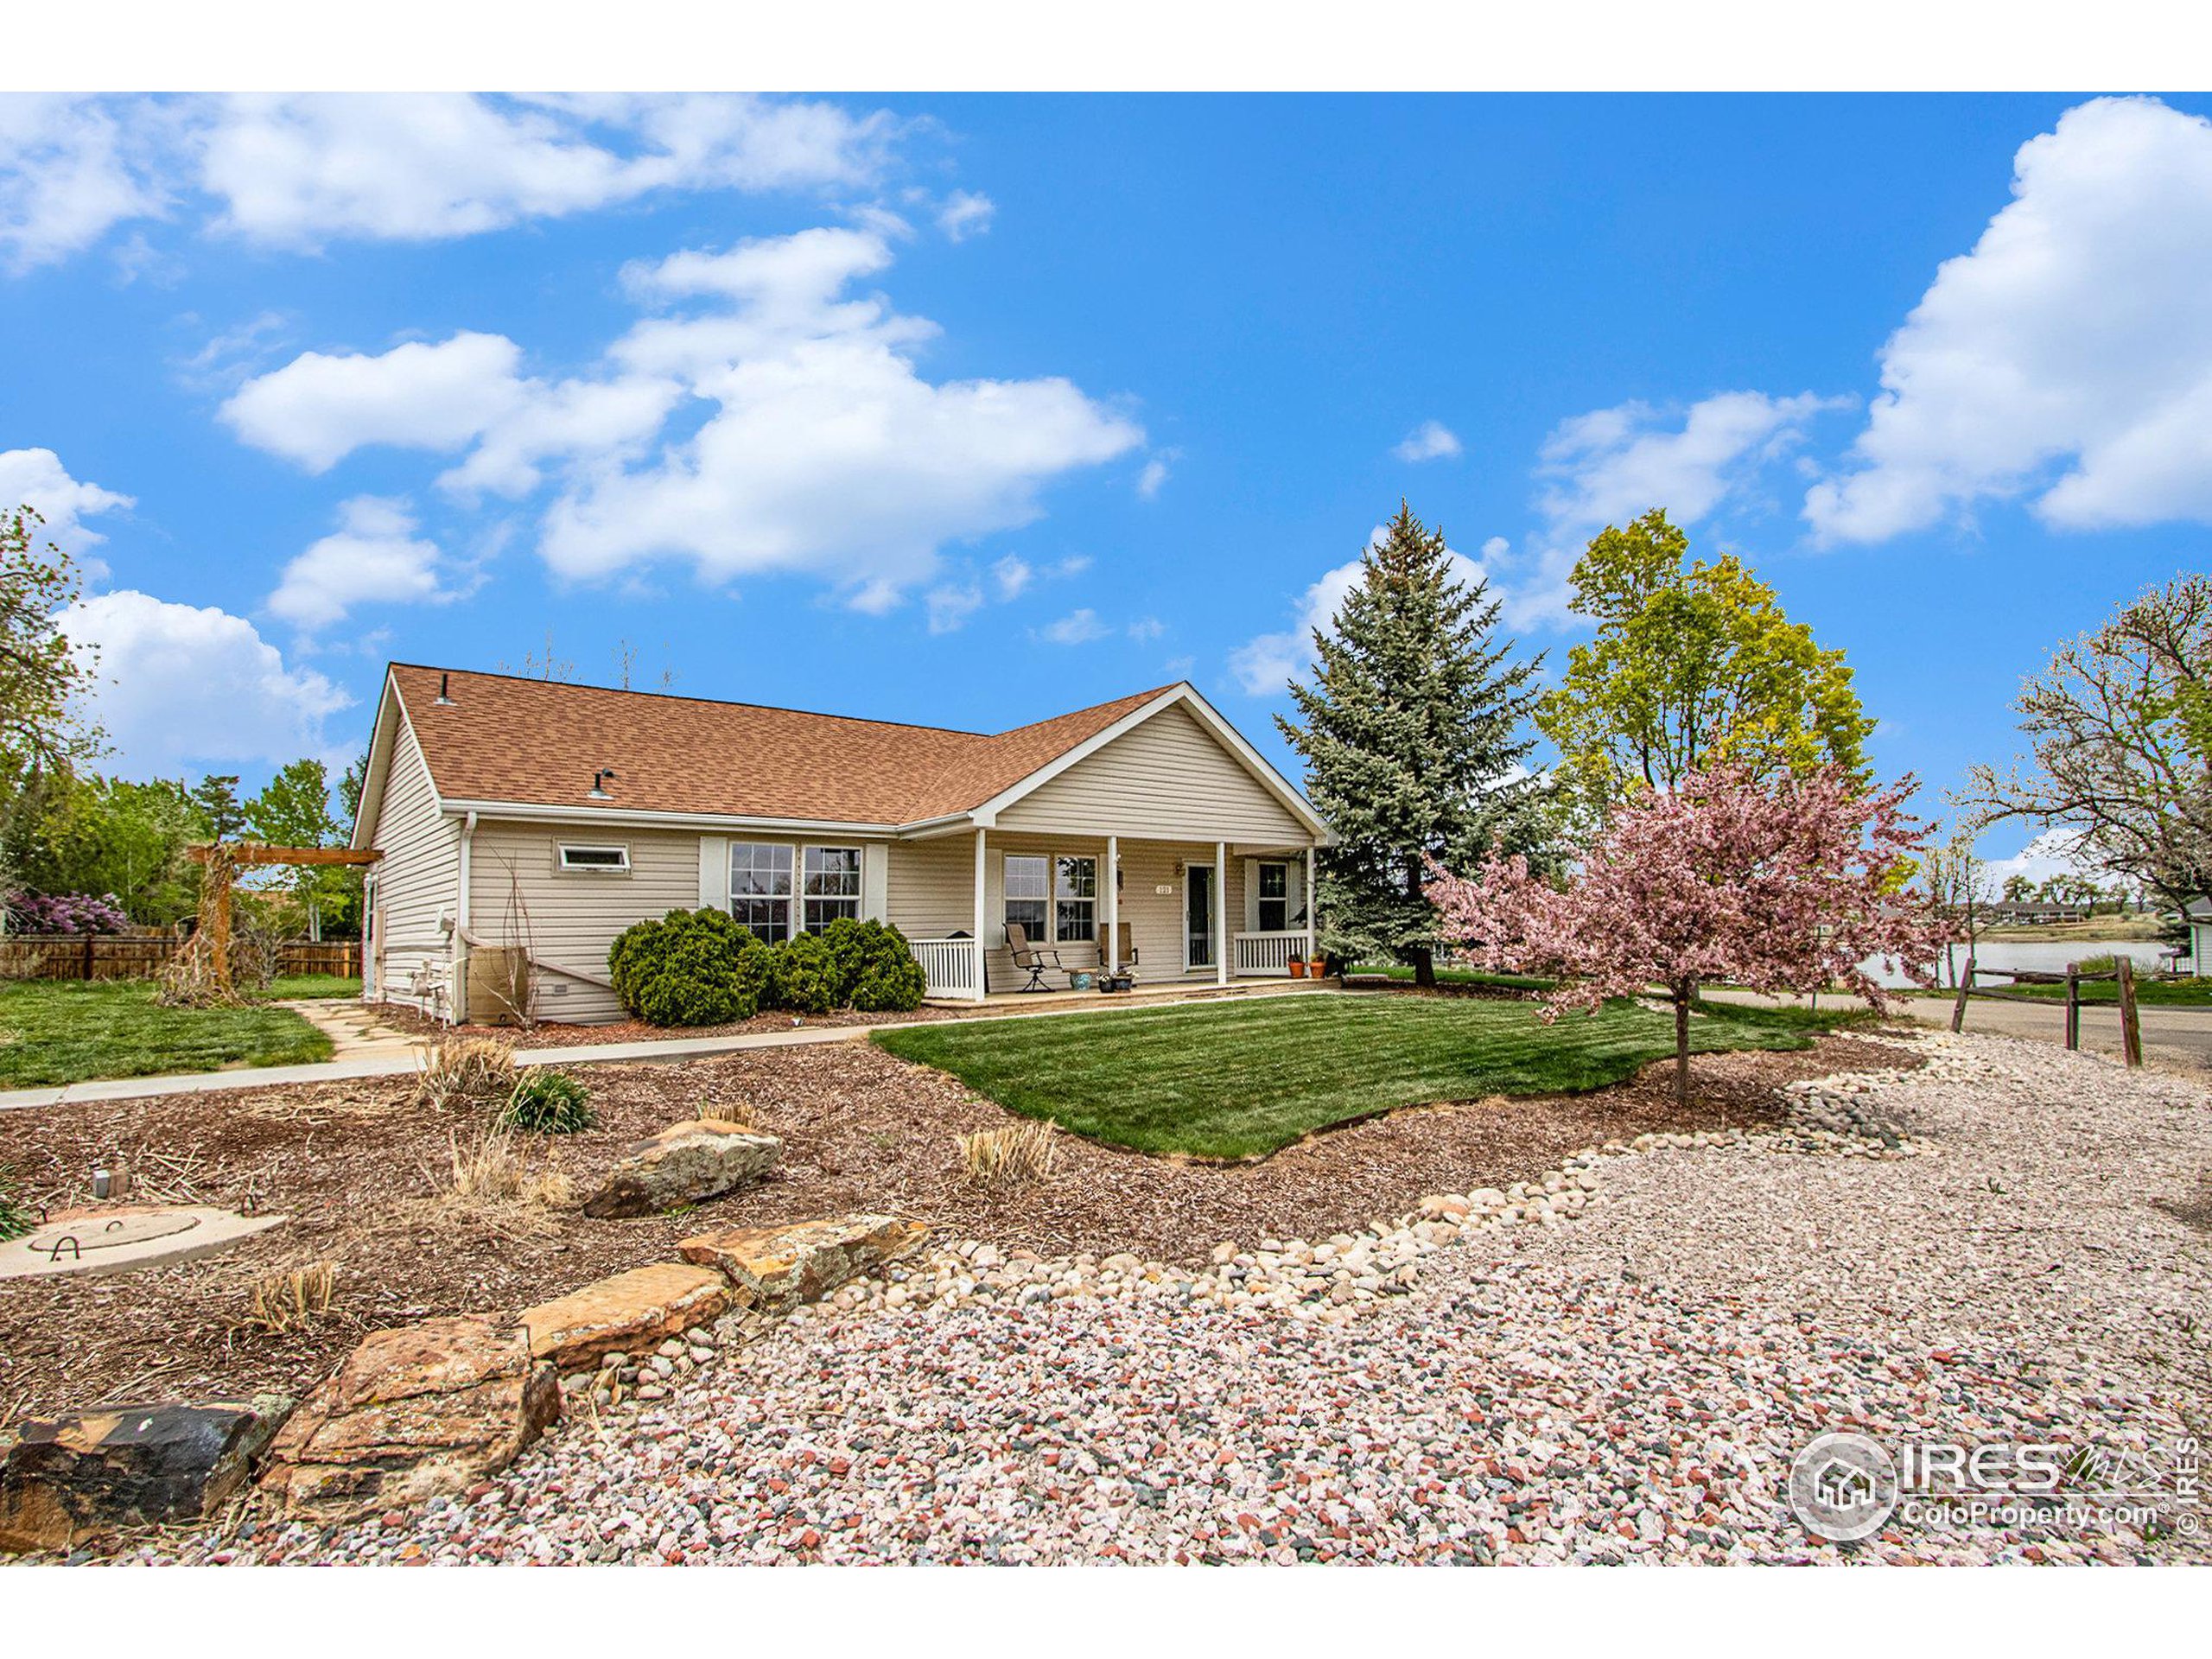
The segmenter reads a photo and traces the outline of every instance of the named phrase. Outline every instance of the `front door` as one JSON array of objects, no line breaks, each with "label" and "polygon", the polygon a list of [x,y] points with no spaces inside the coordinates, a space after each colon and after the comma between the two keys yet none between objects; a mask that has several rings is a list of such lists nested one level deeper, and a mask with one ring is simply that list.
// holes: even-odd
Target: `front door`
[{"label": "front door", "polygon": [[1186,867],[1186,969],[1211,968],[1216,964],[1213,889],[1215,871],[1211,866],[1194,864]]}]

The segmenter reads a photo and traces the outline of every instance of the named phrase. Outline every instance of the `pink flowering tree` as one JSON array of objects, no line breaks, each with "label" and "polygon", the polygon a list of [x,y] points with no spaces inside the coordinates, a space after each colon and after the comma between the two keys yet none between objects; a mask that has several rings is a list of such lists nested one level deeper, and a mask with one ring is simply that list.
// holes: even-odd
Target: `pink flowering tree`
[{"label": "pink flowering tree", "polygon": [[1807,992],[1837,986],[1883,1010],[1890,998],[1860,962],[1882,957],[1922,983],[1947,931],[1923,904],[1903,892],[1903,879],[1924,853],[1929,830],[1903,810],[1916,786],[1912,779],[1867,791],[1839,766],[1806,777],[1758,780],[1744,769],[1721,768],[1682,778],[1673,792],[1646,791],[1619,810],[1563,889],[1533,877],[1524,859],[1494,856],[1470,879],[1433,867],[1428,892],[1441,917],[1440,936],[1487,970],[1517,970],[1555,978],[1543,1018],[1662,988],[1675,1008],[1677,1098],[1688,1101],[1689,1014],[1700,983],[1721,979],[1764,992]]}]

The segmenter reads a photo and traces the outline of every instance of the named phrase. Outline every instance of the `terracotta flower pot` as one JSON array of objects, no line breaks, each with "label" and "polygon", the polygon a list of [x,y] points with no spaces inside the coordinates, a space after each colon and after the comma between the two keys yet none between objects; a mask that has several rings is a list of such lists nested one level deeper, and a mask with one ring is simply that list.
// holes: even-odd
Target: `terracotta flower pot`
[{"label": "terracotta flower pot", "polygon": [[1303,959],[1291,958],[1287,963],[1289,976],[1294,979],[1307,977],[1307,964]]}]

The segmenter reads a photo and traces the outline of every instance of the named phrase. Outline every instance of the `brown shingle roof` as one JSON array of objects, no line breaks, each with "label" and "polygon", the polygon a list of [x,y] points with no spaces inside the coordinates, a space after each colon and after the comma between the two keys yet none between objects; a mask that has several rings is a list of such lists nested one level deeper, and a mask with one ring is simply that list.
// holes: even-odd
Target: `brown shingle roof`
[{"label": "brown shingle roof", "polygon": [[[957,813],[978,805],[1169,690],[1160,687],[996,735],[405,664],[392,664],[391,674],[442,798],[557,806],[898,825]],[[610,802],[588,798],[594,772],[611,768]],[[448,683],[450,707],[436,703],[442,677]]]}]

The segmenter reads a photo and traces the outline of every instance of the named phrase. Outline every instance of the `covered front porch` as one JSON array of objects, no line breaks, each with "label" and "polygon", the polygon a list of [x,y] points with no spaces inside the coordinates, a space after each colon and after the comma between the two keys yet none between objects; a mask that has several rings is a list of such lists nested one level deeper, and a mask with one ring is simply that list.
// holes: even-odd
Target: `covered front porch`
[{"label": "covered front porch", "polygon": [[[930,999],[982,1001],[1007,995],[1069,995],[1086,976],[1131,975],[1140,993],[1292,979],[1292,962],[1313,962],[1316,947],[1314,842],[1198,841],[1026,829],[1017,831],[978,828],[902,843],[893,851],[890,910],[924,969]],[[944,927],[957,902],[963,925]],[[1019,929],[1023,950],[1009,939],[1009,926]]]}]

